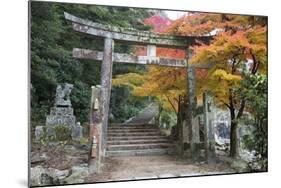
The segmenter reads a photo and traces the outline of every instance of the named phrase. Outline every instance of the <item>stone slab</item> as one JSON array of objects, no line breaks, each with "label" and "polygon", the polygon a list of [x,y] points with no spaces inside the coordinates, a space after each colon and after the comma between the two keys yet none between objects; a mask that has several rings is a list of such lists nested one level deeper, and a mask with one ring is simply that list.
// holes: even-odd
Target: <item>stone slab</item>
[{"label": "stone slab", "polygon": [[46,118],[46,126],[53,126],[62,125],[71,126],[75,126],[76,117],[71,115],[48,115]]},{"label": "stone slab", "polygon": [[50,115],[73,115],[73,108],[67,107],[52,107],[50,111]]}]

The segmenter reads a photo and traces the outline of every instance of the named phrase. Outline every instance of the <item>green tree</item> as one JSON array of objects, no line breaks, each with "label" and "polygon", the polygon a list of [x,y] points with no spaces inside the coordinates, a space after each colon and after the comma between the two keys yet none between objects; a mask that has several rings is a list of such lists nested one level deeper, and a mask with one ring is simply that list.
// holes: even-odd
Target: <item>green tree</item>
[{"label": "green tree", "polygon": [[[72,58],[72,48],[77,47],[98,50],[102,50],[103,46],[103,41],[95,40],[85,35],[80,35],[72,30],[71,25],[65,21],[63,14],[64,10],[80,17],[84,17],[96,22],[123,27],[130,27],[142,30],[150,29],[140,21],[152,15],[149,11],[142,9],[138,9],[114,7],[75,4],[51,2],[31,2],[31,113],[32,121],[44,123],[45,117],[53,103],[55,92],[56,84],[66,82],[74,84],[74,88],[71,97],[75,115],[79,121],[84,122],[88,121],[90,93],[90,89],[92,85],[96,85],[100,83],[100,62],[96,62],[88,60],[80,60]],[[130,47],[123,45],[116,45],[115,51],[124,53],[130,51]],[[121,71],[118,67],[114,71]],[[123,72],[126,72],[126,68],[123,67]],[[139,68],[131,67],[129,69],[137,69]]]},{"label": "green tree", "polygon": [[245,79],[241,83],[241,88],[237,89],[237,93],[247,100],[247,108],[246,110],[250,112],[251,116],[243,117],[240,120],[246,124],[247,124],[254,128],[252,134],[246,135],[242,138],[242,140],[246,148],[255,152],[256,160],[261,167],[261,170],[267,170],[268,148],[268,133],[267,122],[268,118],[267,109],[267,76],[263,74],[259,74],[253,75],[246,72]]}]

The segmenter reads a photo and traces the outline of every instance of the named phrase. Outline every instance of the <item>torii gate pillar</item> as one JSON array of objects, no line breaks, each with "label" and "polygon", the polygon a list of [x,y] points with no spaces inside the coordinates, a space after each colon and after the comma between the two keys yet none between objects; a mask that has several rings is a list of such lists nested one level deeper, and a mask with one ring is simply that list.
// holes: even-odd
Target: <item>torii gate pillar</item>
[{"label": "torii gate pillar", "polygon": [[105,38],[104,40],[104,44],[103,57],[101,69],[101,81],[100,79],[101,85],[101,95],[102,123],[102,137],[101,141],[102,141],[101,145],[102,155],[105,156],[106,144],[107,136],[108,120],[109,106],[110,102],[111,84],[112,74],[113,58],[114,44],[114,40],[111,38]]},{"label": "torii gate pillar", "polygon": [[199,154],[199,145],[200,141],[199,134],[199,124],[195,124],[195,111],[197,103],[196,99],[195,82],[195,68],[189,65],[189,62],[188,62],[192,55],[192,52],[188,47],[186,51],[187,67],[187,87],[188,105],[187,116],[188,134],[190,146],[190,153],[192,158],[196,160],[198,158]]}]

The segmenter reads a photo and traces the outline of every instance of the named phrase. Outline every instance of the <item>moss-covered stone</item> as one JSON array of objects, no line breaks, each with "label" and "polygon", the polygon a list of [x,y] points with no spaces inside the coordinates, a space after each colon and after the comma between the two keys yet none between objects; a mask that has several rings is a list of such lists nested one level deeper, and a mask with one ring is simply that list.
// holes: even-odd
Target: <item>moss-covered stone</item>
[{"label": "moss-covered stone", "polygon": [[59,126],[55,126],[53,129],[54,131],[54,135],[55,135],[53,139],[50,140],[62,141],[66,141],[71,140],[71,128],[63,125],[57,125]]}]

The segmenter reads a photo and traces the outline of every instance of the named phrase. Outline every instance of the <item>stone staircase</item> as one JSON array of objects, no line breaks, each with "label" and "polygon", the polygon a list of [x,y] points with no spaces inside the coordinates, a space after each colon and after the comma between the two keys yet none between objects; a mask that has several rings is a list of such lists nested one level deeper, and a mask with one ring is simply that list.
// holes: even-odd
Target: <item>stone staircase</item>
[{"label": "stone staircase", "polygon": [[140,124],[116,124],[114,125],[110,125],[108,129],[107,146],[107,153],[106,151],[107,156],[135,156],[150,155],[154,155],[175,154],[175,147],[173,143],[165,136],[161,132],[158,127],[154,125]]},{"label": "stone staircase", "polygon": [[159,112],[159,106],[157,102],[152,102],[141,111],[135,116],[125,121],[126,124],[149,124],[152,119],[158,116]]}]

